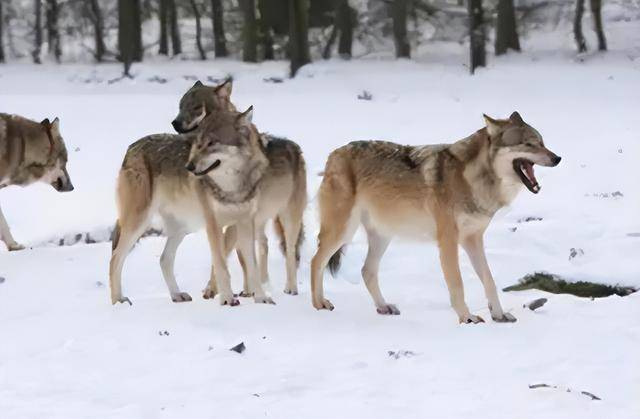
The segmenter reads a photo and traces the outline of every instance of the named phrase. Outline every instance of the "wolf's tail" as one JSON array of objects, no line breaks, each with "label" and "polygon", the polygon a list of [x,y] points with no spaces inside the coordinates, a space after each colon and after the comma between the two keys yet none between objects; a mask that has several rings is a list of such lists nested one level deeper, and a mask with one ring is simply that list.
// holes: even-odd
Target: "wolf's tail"
[{"label": "wolf's tail", "polygon": [[329,270],[332,276],[335,276],[338,272],[340,268],[341,264],[341,259],[344,253],[344,246],[342,246],[339,250],[334,253],[329,260],[328,265]]},{"label": "wolf's tail", "polygon": [[[283,226],[280,217],[276,217],[274,220],[274,225],[275,231],[279,239],[279,243],[282,254],[286,256],[286,247],[287,245]],[[300,250],[303,243],[305,239],[304,224],[301,223],[300,229],[295,246],[295,254],[296,266],[298,267],[300,262],[301,254]]]}]

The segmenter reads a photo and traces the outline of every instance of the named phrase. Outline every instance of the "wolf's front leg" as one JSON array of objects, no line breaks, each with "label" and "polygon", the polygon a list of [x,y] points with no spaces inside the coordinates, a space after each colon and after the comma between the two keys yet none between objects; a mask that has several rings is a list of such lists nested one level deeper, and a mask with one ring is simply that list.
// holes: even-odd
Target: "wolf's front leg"
[{"label": "wolf's front leg", "polygon": [[[204,191],[198,187],[197,191],[199,200],[204,217],[206,221],[206,230],[212,258],[212,269],[210,282],[204,292],[203,298],[213,297],[219,292],[221,305],[225,305],[234,306],[239,305],[239,300],[234,297],[231,287],[230,280],[230,276],[227,268],[224,236],[221,228],[217,220],[209,199]],[[215,290],[211,286],[211,281],[215,281]]]},{"label": "wolf's front leg", "polygon": [[255,250],[255,233],[253,221],[248,222],[242,222],[237,224],[238,232],[238,249],[242,255],[245,264],[246,274],[250,287],[249,291],[253,293],[255,302],[260,303],[276,304],[273,300],[265,294],[261,282],[258,277],[258,273]]},{"label": "wolf's front leg", "polygon": [[482,234],[480,233],[466,237],[463,241],[462,245],[469,258],[476,273],[482,282],[490,311],[493,320],[497,322],[515,322],[516,318],[509,313],[504,312],[500,302],[496,288],[495,282],[492,276],[485,254]]},{"label": "wolf's front leg", "polygon": [[26,247],[16,242],[11,233],[10,229],[2,211],[0,207],[0,238],[6,245],[9,251],[13,251],[22,250]]},{"label": "wolf's front leg", "polygon": [[457,232],[455,228],[447,229],[442,229],[438,233],[438,243],[442,268],[450,295],[451,305],[458,315],[460,323],[480,323],[485,321],[481,317],[471,314],[464,298],[464,289],[459,264],[458,251]]}]

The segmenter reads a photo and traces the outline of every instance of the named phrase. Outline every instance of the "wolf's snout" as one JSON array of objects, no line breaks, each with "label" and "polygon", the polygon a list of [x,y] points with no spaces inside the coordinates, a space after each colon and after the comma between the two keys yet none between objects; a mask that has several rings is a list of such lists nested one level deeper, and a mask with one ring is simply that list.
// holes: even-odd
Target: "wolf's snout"
[{"label": "wolf's snout", "polygon": [[180,132],[181,132],[181,126],[180,122],[176,119],[177,120],[172,121],[172,123],[171,123],[175,131]]},{"label": "wolf's snout", "polygon": [[67,178],[59,177],[52,185],[56,191],[61,192],[69,192],[74,190],[74,187],[71,181]]},{"label": "wolf's snout", "polygon": [[554,167],[558,165],[562,159],[560,156],[554,155],[551,160]]},{"label": "wolf's snout", "polygon": [[194,163],[192,162],[188,162],[186,166],[185,165],[185,169],[191,172],[194,172],[196,168]]}]

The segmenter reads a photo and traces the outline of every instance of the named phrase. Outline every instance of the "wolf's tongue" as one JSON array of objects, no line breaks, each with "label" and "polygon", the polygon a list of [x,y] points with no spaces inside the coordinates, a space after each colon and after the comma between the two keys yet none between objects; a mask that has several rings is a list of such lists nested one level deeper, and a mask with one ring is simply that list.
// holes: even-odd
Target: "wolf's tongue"
[{"label": "wolf's tongue", "polygon": [[532,163],[527,161],[523,161],[522,165],[525,170],[525,173],[527,177],[531,183],[534,186],[538,184],[537,180],[535,177]]}]

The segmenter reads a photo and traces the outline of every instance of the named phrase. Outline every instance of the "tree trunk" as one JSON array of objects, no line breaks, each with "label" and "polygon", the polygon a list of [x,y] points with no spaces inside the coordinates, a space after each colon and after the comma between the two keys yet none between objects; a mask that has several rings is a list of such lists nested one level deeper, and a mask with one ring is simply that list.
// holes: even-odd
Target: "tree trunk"
[{"label": "tree trunk", "polygon": [[259,24],[260,34],[260,38],[263,49],[264,57],[265,60],[274,60],[274,42],[271,27],[265,17],[267,10],[269,6],[269,2],[265,0],[258,0],[258,6],[260,14]]},{"label": "tree trunk", "polygon": [[308,0],[288,0],[289,10],[289,29],[290,33],[289,38],[289,51],[291,63],[290,74],[294,78],[298,70],[303,66],[311,62],[310,55],[308,37],[308,17],[309,5]]},{"label": "tree trunk", "polygon": [[607,45],[603,27],[601,11],[602,4],[601,0],[590,0],[590,5],[592,14],[594,21],[595,30],[598,38],[598,49],[601,51],[607,51]]},{"label": "tree trunk", "polygon": [[32,57],[35,64],[41,64],[41,48],[43,39],[42,32],[42,5],[41,0],[35,0],[35,24],[34,33],[35,31],[34,49],[32,52]]},{"label": "tree trunk", "polygon": [[104,30],[104,22],[101,10],[97,0],[90,0],[88,6],[89,16],[89,20],[93,23],[94,29],[94,37],[95,49],[94,56],[97,62],[102,62],[106,49],[103,36]]},{"label": "tree trunk", "polygon": [[160,30],[159,47],[158,54],[167,56],[169,54],[168,37],[168,8],[168,0],[159,0],[159,16]]},{"label": "tree trunk", "polygon": [[1,63],[5,62],[4,41],[3,42],[4,24],[3,2],[1,0],[0,3],[0,63]]},{"label": "tree trunk", "polygon": [[60,32],[59,34],[58,21],[59,9],[57,0],[46,0],[46,11],[45,9],[48,46],[48,53],[54,56],[56,62],[60,63],[62,53],[61,49]]},{"label": "tree trunk", "polygon": [[331,53],[334,44],[338,36],[338,28],[336,23],[334,23],[328,40],[323,51],[322,55],[323,59],[330,59],[332,54]]},{"label": "tree trunk", "polygon": [[516,51],[520,51],[520,47],[517,29],[515,12],[513,0],[499,0],[496,29],[495,52],[496,55],[501,55],[506,53],[510,49]]},{"label": "tree trunk", "polygon": [[470,68],[471,74],[474,74],[476,68],[486,66],[485,33],[483,14],[482,0],[468,0],[469,27],[470,35]]},{"label": "tree trunk", "polygon": [[340,32],[340,37],[338,47],[338,52],[341,57],[347,59],[351,58],[352,54],[352,48],[354,27],[357,20],[356,11],[349,6],[348,0],[341,0],[336,12],[336,24]]},{"label": "tree trunk", "polygon": [[178,55],[182,53],[181,38],[180,36],[179,25],[178,9],[176,4],[176,0],[169,0],[170,24],[171,36],[172,50],[173,56]]},{"label": "tree trunk", "polygon": [[397,58],[410,58],[410,46],[407,34],[407,0],[393,0],[392,7],[393,31]]},{"label": "tree trunk", "polygon": [[243,46],[243,61],[248,62],[257,62],[257,25],[255,5],[255,0],[240,0],[240,5],[242,10],[244,21],[242,32]]},{"label": "tree trunk", "polygon": [[135,8],[140,6],[137,1],[127,0],[118,0],[118,43],[120,54],[120,59],[124,65],[124,77],[131,77],[130,70],[132,64],[135,59],[136,51],[136,25]]},{"label": "tree trunk", "polygon": [[229,55],[227,50],[224,27],[224,12],[222,2],[221,0],[211,0],[212,8],[212,17],[214,38],[215,50],[215,57],[225,57]]},{"label": "tree trunk", "polygon": [[574,22],[574,35],[578,50],[579,54],[587,51],[587,45],[582,30],[582,19],[584,12],[584,0],[577,0],[576,4],[576,8]]},{"label": "tree trunk", "polygon": [[140,0],[129,0],[131,9],[132,16],[133,20],[133,27],[132,25],[133,36],[132,38],[134,43],[133,60],[140,63],[143,59],[144,52],[142,40],[142,16],[141,5]]},{"label": "tree trunk", "polygon": [[201,60],[206,60],[206,54],[202,44],[202,35],[201,18],[201,14],[198,5],[195,0],[190,0],[191,5],[194,15],[196,26],[196,43],[197,47]]}]

